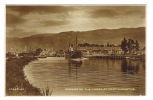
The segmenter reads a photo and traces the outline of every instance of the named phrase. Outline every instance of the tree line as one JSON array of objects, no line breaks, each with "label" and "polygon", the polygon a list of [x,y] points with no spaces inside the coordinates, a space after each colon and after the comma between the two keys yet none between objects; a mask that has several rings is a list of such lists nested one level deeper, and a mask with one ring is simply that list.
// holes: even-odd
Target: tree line
[{"label": "tree line", "polygon": [[139,42],[137,40],[129,39],[127,40],[124,36],[124,38],[121,42],[121,48],[124,52],[125,53],[130,52],[128,53],[133,53],[134,51],[138,51],[140,48]]},{"label": "tree line", "polygon": [[78,47],[106,47],[104,46],[108,47],[112,47],[119,46],[120,48],[120,45],[116,45],[108,43],[106,45],[102,44],[95,44],[85,43],[82,43],[78,44]]}]

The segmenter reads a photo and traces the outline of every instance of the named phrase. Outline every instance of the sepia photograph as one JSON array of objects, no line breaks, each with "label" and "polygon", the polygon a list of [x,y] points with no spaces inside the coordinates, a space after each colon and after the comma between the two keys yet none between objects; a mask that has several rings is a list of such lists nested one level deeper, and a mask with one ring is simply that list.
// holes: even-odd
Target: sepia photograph
[{"label": "sepia photograph", "polygon": [[136,5],[129,4],[119,5],[111,4],[113,5],[66,5],[6,5],[6,47],[5,86],[5,96],[145,96],[146,94],[146,23],[146,4]]}]

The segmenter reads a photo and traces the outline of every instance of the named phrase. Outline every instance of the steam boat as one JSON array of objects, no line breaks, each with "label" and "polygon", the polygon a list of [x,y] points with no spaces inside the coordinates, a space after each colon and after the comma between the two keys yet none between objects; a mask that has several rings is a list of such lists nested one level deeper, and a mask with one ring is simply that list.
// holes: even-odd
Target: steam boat
[{"label": "steam boat", "polygon": [[86,59],[88,58],[83,58],[83,55],[81,51],[77,50],[77,36],[76,39],[76,46],[75,51],[72,44],[71,45],[69,44],[68,56],[67,54],[68,57],[66,57],[70,59],[68,60],[75,61],[81,61]]}]

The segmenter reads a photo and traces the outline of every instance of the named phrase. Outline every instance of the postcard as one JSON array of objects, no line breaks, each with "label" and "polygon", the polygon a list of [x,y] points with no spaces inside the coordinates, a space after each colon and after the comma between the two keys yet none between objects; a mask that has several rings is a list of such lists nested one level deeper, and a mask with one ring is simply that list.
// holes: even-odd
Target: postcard
[{"label": "postcard", "polygon": [[146,95],[146,87],[145,83],[146,77],[146,61],[145,57],[146,53],[146,43],[145,45],[146,37],[146,5],[117,5],[112,5],[6,5],[6,76],[5,95],[8,96],[137,96]]}]

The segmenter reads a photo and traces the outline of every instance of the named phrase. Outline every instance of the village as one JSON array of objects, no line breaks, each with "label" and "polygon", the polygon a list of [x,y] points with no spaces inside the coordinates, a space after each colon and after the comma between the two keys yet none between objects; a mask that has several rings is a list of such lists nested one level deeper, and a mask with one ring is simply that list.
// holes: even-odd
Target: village
[{"label": "village", "polygon": [[[91,57],[108,56],[138,56],[145,55],[145,48],[141,48],[138,50],[137,51],[134,47],[132,50],[125,53],[121,47],[121,45],[107,44],[95,44],[85,43],[81,43],[83,44],[78,44],[77,47],[73,47],[73,45],[71,45],[73,49],[77,48],[78,51],[81,51],[84,57]],[[69,51],[70,47],[69,45],[69,48],[65,50],[60,50],[56,51],[52,48],[50,49],[38,48],[30,50],[28,50],[24,49],[23,51],[16,53],[18,52],[13,52],[11,51],[7,52],[6,56],[7,58],[10,57],[36,57],[40,58],[53,57],[65,57],[67,52]]]}]

